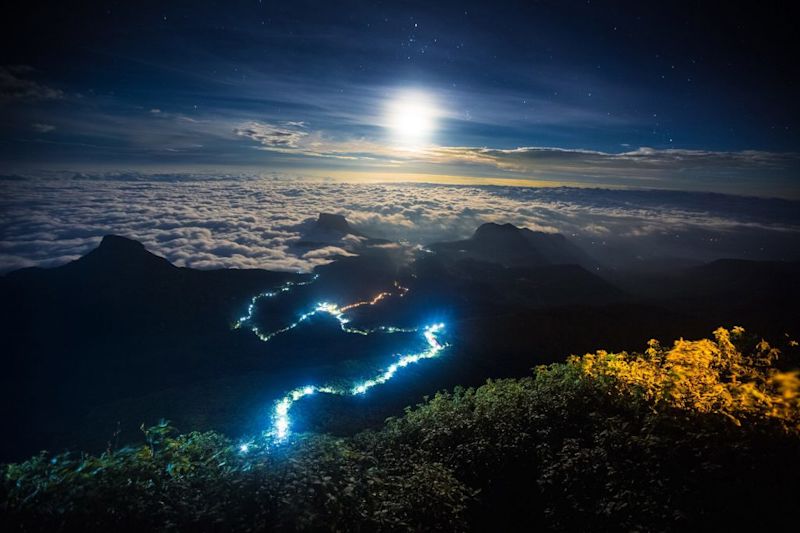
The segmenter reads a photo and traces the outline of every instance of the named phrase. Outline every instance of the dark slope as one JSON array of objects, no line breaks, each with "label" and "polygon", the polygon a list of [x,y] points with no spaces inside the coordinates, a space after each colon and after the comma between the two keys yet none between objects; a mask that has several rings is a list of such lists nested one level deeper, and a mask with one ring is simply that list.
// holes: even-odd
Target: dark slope
[{"label": "dark slope", "polygon": [[735,322],[762,335],[777,338],[787,333],[797,336],[800,320],[800,262],[765,262],[729,259],[724,259],[688,270],[679,276],[672,296],[666,299],[665,305],[716,320],[721,323]]},{"label": "dark slope", "polygon": [[480,226],[468,240],[432,244],[429,248],[433,253],[422,255],[415,264],[415,275],[432,290],[448,290],[455,300],[467,301],[480,305],[507,305],[540,308],[568,305],[599,305],[627,300],[627,296],[613,285],[588,270],[597,268],[596,262],[562,235],[532,231],[509,224],[486,223]]},{"label": "dark slope", "polygon": [[301,279],[296,275],[256,270],[198,271],[175,266],[148,251],[139,243],[122,237],[107,236],[99,247],[80,259],[53,269],[23,269],[0,278],[4,370],[2,380],[3,420],[16,426],[20,439],[4,439],[0,455],[4,456],[32,445],[43,447],[52,443],[48,436],[63,433],[93,406],[250,367],[259,354],[257,345],[246,337],[231,331],[231,324],[252,295],[289,279]]},{"label": "dark slope", "polygon": [[[152,423],[164,415],[183,428],[224,430],[234,434],[263,429],[263,411],[277,395],[299,380],[328,376],[343,357],[360,357],[363,353],[392,354],[397,347],[385,346],[385,340],[340,335],[336,320],[321,320],[294,334],[281,336],[267,346],[246,329],[233,330],[234,321],[245,313],[251,297],[289,281],[309,280],[311,276],[255,270],[222,270],[202,271],[177,267],[146,250],[138,241],[108,235],[97,249],[63,267],[22,269],[0,278],[4,370],[0,382],[3,420],[17,429],[16,436],[0,443],[0,458],[18,457],[46,447],[96,447],[103,444],[119,420],[128,431],[126,439],[137,439],[136,430],[141,422]],[[258,304],[258,323],[269,330],[278,329],[321,300],[346,303],[371,297],[393,285],[397,269],[389,254],[376,252],[360,257],[348,257],[317,269],[319,280]],[[243,426],[258,422],[258,428]]]},{"label": "dark slope", "polygon": [[[75,262],[53,269],[24,269],[0,278],[4,369],[2,380],[3,419],[16,435],[1,442],[0,459],[20,457],[45,447],[99,448],[111,434],[118,419],[129,431],[126,440],[137,439],[137,425],[166,416],[183,430],[218,429],[235,436],[264,429],[266,407],[289,386],[325,379],[341,371],[370,375],[390,357],[409,346],[389,344],[383,339],[342,334],[335,320],[323,320],[264,344],[248,331],[230,329],[253,295],[304,276],[255,270],[198,271],[176,267],[128,238],[106,237],[98,248]],[[399,269],[388,252],[345,258],[317,269],[319,280],[258,306],[257,322],[271,332],[319,301],[351,303],[392,287],[394,280],[411,289],[407,294],[352,313],[356,324],[418,326],[444,320],[452,347],[440,359],[411,367],[363,401],[320,398],[298,409],[298,425],[340,432],[377,422],[442,387],[480,383],[487,378],[526,374],[534,364],[558,361],[567,355],[598,347],[617,350],[640,348],[650,334],[667,341],[679,335],[702,337],[719,325],[740,324],[758,333],[797,333],[797,264],[720,261],[666,278],[650,279],[648,288],[629,283],[624,291],[577,264],[505,264],[445,252],[421,254],[416,262]],[[485,258],[497,231],[500,235],[496,254],[518,247],[544,255],[545,245],[531,246],[530,235],[518,229],[492,226],[477,232],[477,248]],[[548,250],[549,261],[574,259],[558,238],[541,237],[563,254]]]},{"label": "dark slope", "polygon": [[735,259],[722,259],[700,266],[679,270],[671,274],[647,275],[630,272],[610,278],[612,282],[648,301],[656,302],[664,308],[694,316],[720,324],[737,324],[763,335],[777,338],[786,333],[797,335],[800,324],[800,262],[755,261]]},{"label": "dark slope", "polygon": [[421,255],[412,267],[417,284],[425,292],[446,294],[452,301],[467,303],[471,305],[508,306],[523,306],[527,308],[544,308],[568,305],[602,305],[615,302],[630,301],[631,297],[607,281],[577,264],[545,264],[508,266],[492,261],[454,256],[446,252]]}]

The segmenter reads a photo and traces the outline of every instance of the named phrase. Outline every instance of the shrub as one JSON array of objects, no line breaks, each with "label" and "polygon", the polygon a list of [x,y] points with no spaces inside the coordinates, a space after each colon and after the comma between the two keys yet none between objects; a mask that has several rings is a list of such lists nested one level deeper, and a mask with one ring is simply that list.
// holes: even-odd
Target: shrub
[{"label": "shrub", "polygon": [[452,530],[475,529],[620,530],[735,529],[776,527],[792,509],[800,467],[800,380],[796,371],[778,370],[787,364],[778,350],[736,328],[715,330],[713,339],[677,341],[669,349],[652,340],[642,353],[597,352],[536,369],[532,377],[491,381],[478,388],[443,392],[386,423],[384,428],[343,439],[311,434],[296,436],[287,446],[255,446],[244,455],[226,438],[213,432],[176,435],[167,422],[144,430],[146,443],[94,456],[43,453],[22,463],[2,467],[2,524],[7,531],[124,530],[279,530]]}]

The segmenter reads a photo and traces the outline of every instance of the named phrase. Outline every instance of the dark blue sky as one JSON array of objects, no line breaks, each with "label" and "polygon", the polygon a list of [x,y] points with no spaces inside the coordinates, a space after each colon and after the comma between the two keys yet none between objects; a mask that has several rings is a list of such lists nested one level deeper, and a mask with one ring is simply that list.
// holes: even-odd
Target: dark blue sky
[{"label": "dark blue sky", "polygon": [[[4,16],[0,68],[0,153],[5,173],[39,170],[120,169],[186,170],[225,169],[363,178],[501,180],[700,189],[797,196],[797,62],[790,55],[796,15],[780,2],[743,8],[720,2],[672,2],[668,3],[572,1],[505,3],[252,2],[86,3],[77,7],[64,2],[26,5],[18,16]],[[410,146],[397,138],[392,105],[421,100],[434,125]]]}]

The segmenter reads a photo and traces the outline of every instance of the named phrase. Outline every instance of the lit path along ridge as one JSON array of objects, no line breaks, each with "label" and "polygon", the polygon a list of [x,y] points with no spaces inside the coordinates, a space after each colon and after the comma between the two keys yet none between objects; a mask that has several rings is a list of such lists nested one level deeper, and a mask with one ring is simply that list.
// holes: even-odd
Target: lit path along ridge
[{"label": "lit path along ridge", "polygon": [[[319,393],[347,396],[354,396],[363,394],[373,387],[387,382],[394,377],[398,370],[419,361],[436,357],[448,346],[437,337],[444,329],[445,325],[440,323],[414,328],[402,328],[391,326],[382,326],[366,329],[355,328],[347,325],[351,322],[344,313],[360,307],[374,305],[388,297],[396,295],[400,297],[404,296],[409,290],[395,282],[394,291],[381,292],[371,299],[357,302],[342,306],[327,302],[321,302],[309,311],[301,315],[292,323],[275,331],[264,333],[253,324],[253,316],[257,302],[264,298],[273,298],[295,287],[312,283],[319,277],[315,275],[311,280],[303,282],[288,282],[273,291],[261,293],[252,298],[246,315],[238,319],[234,325],[236,329],[247,327],[264,342],[295,328],[318,314],[327,314],[335,318],[344,332],[353,334],[368,335],[375,332],[392,333],[410,333],[419,332],[425,341],[425,348],[421,351],[399,355],[397,360],[373,377],[347,386],[315,385],[307,385],[293,389],[275,402],[272,413],[271,428],[264,435],[274,442],[284,441],[290,433],[290,418],[289,413],[294,403],[304,397]],[[240,445],[240,451],[245,454],[254,443],[248,442]]]}]

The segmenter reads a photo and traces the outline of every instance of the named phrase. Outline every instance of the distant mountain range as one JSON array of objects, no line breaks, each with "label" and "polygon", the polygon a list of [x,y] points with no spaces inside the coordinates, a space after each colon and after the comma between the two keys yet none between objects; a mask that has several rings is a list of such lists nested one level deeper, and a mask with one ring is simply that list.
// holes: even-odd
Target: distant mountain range
[{"label": "distant mountain range", "polygon": [[591,257],[561,234],[538,232],[508,224],[485,223],[478,228],[470,238],[464,240],[432,244],[428,248],[440,255],[454,260],[461,259],[475,259],[513,267],[526,266],[565,265],[569,264],[578,265],[595,270],[599,265]]},{"label": "distant mountain range", "polygon": [[[253,296],[288,281],[307,281],[312,276],[260,270],[199,270],[177,267],[128,238],[110,235],[84,257],[57,268],[25,268],[0,277],[0,333],[3,339],[0,415],[15,435],[0,441],[0,460],[26,456],[44,447],[102,447],[119,420],[133,439],[139,424],[170,416],[182,430],[215,428],[237,435],[254,429],[269,401],[291,381],[317,375],[330,365],[356,365],[369,354],[325,324],[266,346],[249,332],[231,329]],[[715,326],[740,324],[765,335],[797,334],[800,264],[724,260],[662,276],[642,275],[610,276],[587,254],[562,235],[531,231],[508,224],[483,224],[469,239],[428,245],[409,262],[399,262],[390,242],[372,239],[351,226],[343,216],[322,213],[307,232],[309,246],[343,241],[352,255],[317,268],[318,281],[267,303],[256,319],[271,326],[282,324],[319,300],[346,303],[367,298],[399,283],[410,291],[354,318],[415,326],[424,320],[446,320],[453,344],[444,360],[387,389],[379,409],[353,416],[354,426],[378,421],[439,388],[526,373],[531,367],[599,346],[614,350],[639,348],[651,334],[666,339],[682,334],[706,335]],[[325,429],[325,414],[307,421]]]},{"label": "distant mountain range", "polygon": [[471,301],[475,305],[523,306],[529,308],[538,308],[581,304],[598,305],[627,300],[627,295],[594,273],[598,266],[588,255],[560,234],[537,232],[507,224],[486,223],[480,226],[469,239],[432,244],[427,247],[432,253],[421,255],[413,265],[417,276],[432,287],[451,287],[452,298]]}]

